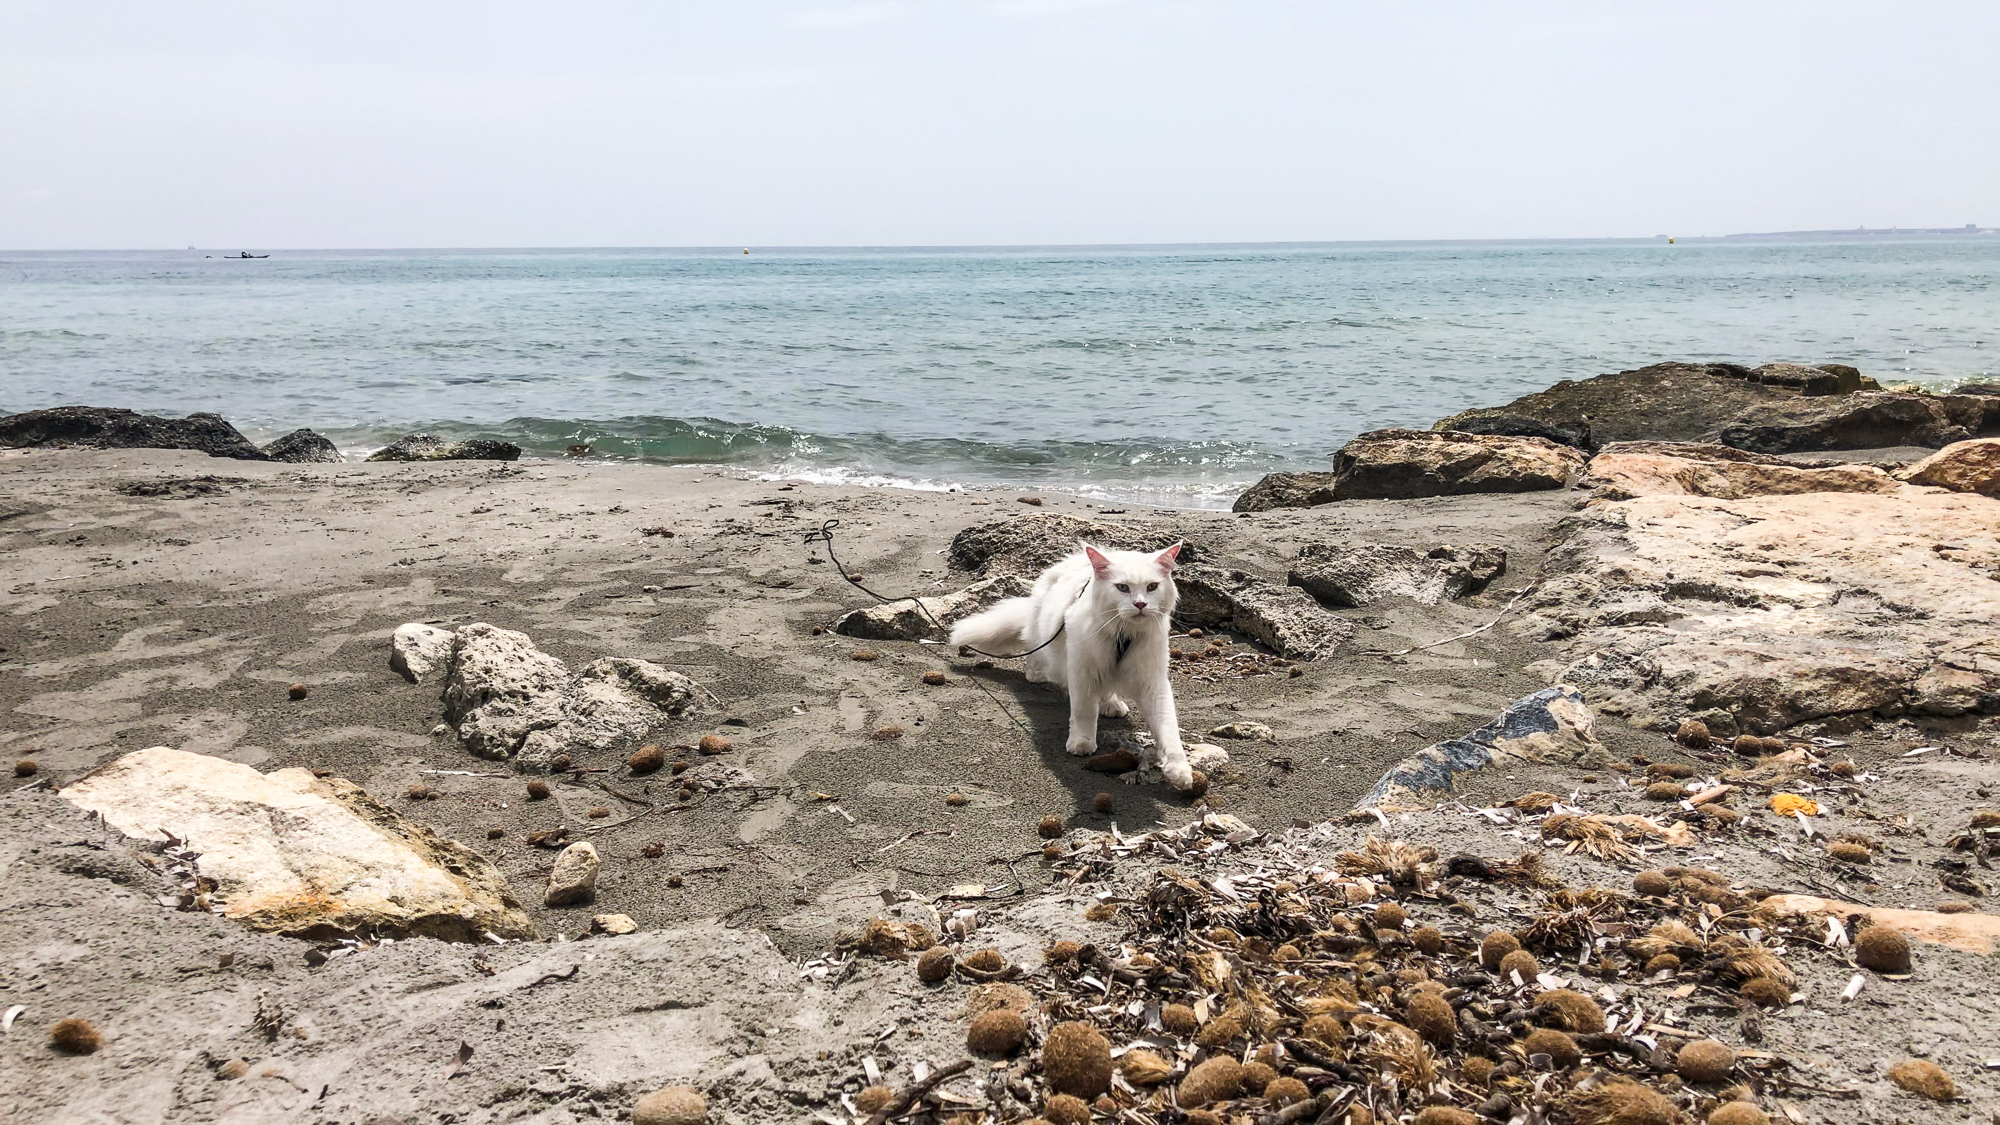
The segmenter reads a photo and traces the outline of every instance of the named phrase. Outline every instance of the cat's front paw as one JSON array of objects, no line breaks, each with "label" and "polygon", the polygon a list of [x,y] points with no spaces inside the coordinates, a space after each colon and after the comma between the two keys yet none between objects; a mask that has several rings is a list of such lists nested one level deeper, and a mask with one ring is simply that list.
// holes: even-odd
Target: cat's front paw
[{"label": "cat's front paw", "polygon": [[1096,744],[1095,739],[1073,735],[1067,740],[1066,747],[1068,753],[1078,756],[1086,756],[1094,754],[1096,750]]},{"label": "cat's front paw", "polygon": [[1194,787],[1194,771],[1187,762],[1163,764],[1161,768],[1166,781],[1176,790],[1186,792]]}]

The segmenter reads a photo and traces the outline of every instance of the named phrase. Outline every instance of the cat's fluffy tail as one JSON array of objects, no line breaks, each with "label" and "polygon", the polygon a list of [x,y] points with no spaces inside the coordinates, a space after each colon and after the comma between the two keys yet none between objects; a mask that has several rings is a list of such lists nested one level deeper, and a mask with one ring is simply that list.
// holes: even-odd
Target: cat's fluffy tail
[{"label": "cat's fluffy tail", "polygon": [[1026,636],[1032,620],[1033,600],[1026,596],[1001,601],[987,610],[957,622],[951,629],[950,644],[964,645],[1002,656],[1019,654],[1030,646]]}]

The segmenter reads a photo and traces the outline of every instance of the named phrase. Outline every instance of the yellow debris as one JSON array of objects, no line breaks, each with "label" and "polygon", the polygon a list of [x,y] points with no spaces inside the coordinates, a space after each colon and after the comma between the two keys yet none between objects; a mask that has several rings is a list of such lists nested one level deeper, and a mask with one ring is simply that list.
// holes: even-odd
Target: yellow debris
[{"label": "yellow debris", "polygon": [[1787,817],[1800,813],[1811,816],[1819,815],[1819,807],[1814,801],[1798,795],[1781,793],[1773,795],[1768,802],[1769,807],[1780,816]]}]

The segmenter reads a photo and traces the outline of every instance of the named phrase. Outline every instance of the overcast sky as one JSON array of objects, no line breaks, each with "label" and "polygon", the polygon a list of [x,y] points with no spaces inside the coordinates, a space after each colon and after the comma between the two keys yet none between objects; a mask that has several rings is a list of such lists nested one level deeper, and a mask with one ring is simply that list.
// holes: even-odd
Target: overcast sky
[{"label": "overcast sky", "polygon": [[868,3],[345,0],[332,4],[0,0],[0,246],[16,248],[997,244],[1705,234],[1863,225],[2000,224],[2000,3],[1354,3],[1335,0],[886,0]]}]

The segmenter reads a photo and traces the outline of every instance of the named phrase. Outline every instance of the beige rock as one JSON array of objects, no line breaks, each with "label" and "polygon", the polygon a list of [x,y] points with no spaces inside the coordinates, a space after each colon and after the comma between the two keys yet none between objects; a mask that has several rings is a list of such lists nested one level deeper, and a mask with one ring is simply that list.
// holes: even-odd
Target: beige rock
[{"label": "beige rock", "polygon": [[2000,498],[2000,438],[1980,438],[1953,443],[1898,474],[1899,478],[1913,485],[1936,487]]},{"label": "beige rock", "polygon": [[551,907],[568,906],[590,901],[594,898],[596,881],[600,866],[600,857],[593,845],[588,842],[579,842],[569,845],[559,853],[551,872],[545,896],[545,905]]},{"label": "beige rock", "polygon": [[1885,492],[1897,489],[1897,481],[1876,467],[1857,465],[1802,467],[1775,457],[1699,443],[1663,443],[1639,442],[1608,445],[1589,462],[1586,483],[1595,485],[1595,501],[1625,500],[1639,496],[1681,495],[1736,499],[1754,496],[1824,492]]},{"label": "beige rock", "polygon": [[1763,898],[1761,906],[1781,916],[1833,914],[1846,919],[1865,917],[1872,923],[1892,927],[1909,938],[1969,953],[1991,956],[2000,945],[2000,914],[1956,913],[1869,907],[1810,895],[1785,894]]},{"label": "beige rock", "polygon": [[635,932],[639,928],[636,922],[625,914],[600,914],[593,917],[592,924],[593,930],[613,936],[629,934]]},{"label": "beige rock", "polygon": [[1543,438],[1471,434],[1458,432],[1391,429],[1362,433],[1334,455],[1335,499],[1397,499],[1478,493],[1507,493],[1564,488],[1583,471],[1584,457],[1578,450]]},{"label": "beige rock", "polygon": [[1006,598],[1026,596],[1032,592],[1032,582],[1014,574],[1000,574],[979,581],[952,593],[919,599],[923,608],[908,599],[846,613],[834,623],[833,631],[843,635],[872,640],[898,640],[943,639],[946,634],[932,623],[932,617],[948,627],[960,619],[981,611]]},{"label": "beige rock", "polygon": [[428,936],[461,941],[480,941],[485,933],[514,938],[534,937],[534,928],[500,874],[482,856],[398,815],[349,782],[293,768],[262,775],[248,766],[162,746],[124,755],[61,791],[63,799],[96,813],[129,837],[159,841],[169,832],[199,854],[200,875],[217,880],[222,913],[256,929],[322,939],[367,934]]},{"label": "beige rock", "polygon": [[395,630],[391,643],[390,668],[412,683],[420,683],[424,677],[449,659],[453,637],[452,631],[421,623],[406,623]]}]

